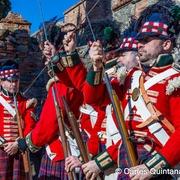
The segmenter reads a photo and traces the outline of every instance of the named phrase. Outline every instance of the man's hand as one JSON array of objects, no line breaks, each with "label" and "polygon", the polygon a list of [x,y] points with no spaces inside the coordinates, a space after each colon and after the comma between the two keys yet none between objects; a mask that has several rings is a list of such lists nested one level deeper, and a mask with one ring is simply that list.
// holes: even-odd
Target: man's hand
[{"label": "man's hand", "polygon": [[3,144],[4,150],[8,155],[13,155],[17,153],[18,151],[18,142],[16,141],[12,142],[5,143]]},{"label": "man's hand", "polygon": [[74,156],[70,156],[66,158],[65,161],[65,168],[66,172],[74,171],[72,170],[77,167],[81,167],[82,163],[79,161],[78,157]]},{"label": "man's hand", "polygon": [[96,71],[100,70],[102,66],[102,61],[104,56],[103,51],[102,44],[99,40],[95,42],[93,42],[93,43],[91,47],[90,46],[89,54],[92,61],[93,66],[93,70]]},{"label": "man's hand", "polygon": [[71,53],[75,51],[76,49],[76,34],[73,32],[69,32],[64,36],[63,45],[64,45],[64,49],[66,52],[67,53]]},{"label": "man's hand", "polygon": [[143,164],[141,165],[140,165],[133,167],[129,169],[130,171],[129,175],[131,180],[148,180],[152,178],[152,175],[147,167]]},{"label": "man's hand", "polygon": [[94,180],[96,177],[100,172],[101,171],[94,160],[93,160],[89,161],[89,162],[82,165],[82,168],[84,173],[86,177],[86,179]]},{"label": "man's hand", "polygon": [[52,45],[49,41],[45,41],[44,44],[44,48],[43,53],[47,59],[48,60],[49,60],[53,57],[58,53],[54,45]]}]

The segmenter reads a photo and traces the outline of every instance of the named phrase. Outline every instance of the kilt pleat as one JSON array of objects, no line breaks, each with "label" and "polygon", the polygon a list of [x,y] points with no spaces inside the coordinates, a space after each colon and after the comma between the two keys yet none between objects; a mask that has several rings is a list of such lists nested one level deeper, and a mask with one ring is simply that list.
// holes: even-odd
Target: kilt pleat
[{"label": "kilt pleat", "polygon": [[[65,162],[64,160],[55,162],[52,162],[48,156],[46,152],[45,152],[41,160],[41,164],[38,177],[39,180],[68,180],[68,174],[65,170]],[[84,176],[82,170],[80,169],[81,170],[77,173],[76,174],[78,180],[83,180]],[[88,138],[88,137],[84,130],[82,130],[81,134],[84,141],[87,142]]]},{"label": "kilt pleat", "polygon": [[25,175],[23,161],[22,155],[19,153],[16,154],[12,156],[7,155],[5,152],[0,149],[0,180],[23,180],[25,179]]},{"label": "kilt pleat", "polygon": [[[52,162],[46,153],[45,153],[42,158],[41,163],[41,165],[38,178],[40,180],[68,180],[68,174],[65,170],[65,162],[64,160],[55,162]],[[82,180],[83,178],[83,174],[81,170],[80,171],[77,175],[77,179]]]}]

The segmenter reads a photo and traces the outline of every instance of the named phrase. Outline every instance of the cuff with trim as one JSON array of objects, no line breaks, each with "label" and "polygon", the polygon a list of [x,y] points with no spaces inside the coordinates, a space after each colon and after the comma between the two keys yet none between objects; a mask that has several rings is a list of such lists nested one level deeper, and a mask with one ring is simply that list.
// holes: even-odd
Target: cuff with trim
[{"label": "cuff with trim", "polygon": [[32,142],[31,136],[31,132],[26,136],[25,141],[26,139],[26,143],[28,147],[32,153],[35,153],[41,149],[41,147],[39,147],[35,146]]},{"label": "cuff with trim", "polygon": [[100,85],[102,83],[103,79],[103,69],[100,71],[93,71],[92,68],[93,67],[91,67],[87,75],[86,79],[89,85],[90,84],[92,86]]},{"label": "cuff with trim", "polygon": [[57,62],[59,63],[54,64],[50,64],[51,62],[48,63],[49,68],[48,75],[51,77],[53,77],[52,67],[54,72],[55,73],[59,73],[63,71],[64,69],[64,67],[61,61]]},{"label": "cuff with trim", "polygon": [[107,151],[106,150],[104,151],[94,158],[95,161],[97,165],[100,169],[101,171],[105,171],[106,170],[115,164],[114,162]]},{"label": "cuff with trim", "polygon": [[157,153],[147,160],[146,159],[145,164],[150,171],[153,175],[153,177],[155,177],[161,173],[158,172],[162,169],[166,169],[171,167],[170,166],[166,159],[158,152],[159,153]]},{"label": "cuff with trim", "polygon": [[25,138],[19,138],[19,136],[16,140],[18,144],[19,149],[21,152],[25,152],[25,151],[27,148],[27,146]]},{"label": "cuff with trim", "polygon": [[75,66],[81,62],[80,58],[77,51],[75,51],[69,54],[61,54],[62,63],[64,66],[65,67],[71,67]]}]

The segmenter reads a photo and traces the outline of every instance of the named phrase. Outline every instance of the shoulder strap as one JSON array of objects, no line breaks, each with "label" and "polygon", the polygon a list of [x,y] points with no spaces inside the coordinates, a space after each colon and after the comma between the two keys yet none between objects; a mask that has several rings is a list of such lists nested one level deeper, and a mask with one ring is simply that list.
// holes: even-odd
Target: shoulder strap
[{"label": "shoulder strap", "polygon": [[172,68],[171,68],[167,70],[157,75],[156,75],[150,79],[148,80],[144,83],[145,89],[146,90],[153,86],[155,84],[166,78],[178,73],[179,73],[179,72]]},{"label": "shoulder strap", "polygon": [[156,109],[156,108],[151,102],[146,92],[144,85],[144,79],[142,75],[140,78],[140,87],[143,99],[144,99],[145,103],[151,114],[151,118],[150,118],[139,125],[136,127],[142,128],[146,126],[152,122],[153,120],[157,120],[161,119],[161,121],[172,133],[176,130],[175,129],[171,123],[164,117],[160,111]]},{"label": "shoulder strap", "polygon": [[7,109],[10,114],[14,117],[16,114],[15,110],[13,109],[9,103],[7,103],[7,102],[1,95],[0,97],[0,103],[5,107],[3,108]]}]

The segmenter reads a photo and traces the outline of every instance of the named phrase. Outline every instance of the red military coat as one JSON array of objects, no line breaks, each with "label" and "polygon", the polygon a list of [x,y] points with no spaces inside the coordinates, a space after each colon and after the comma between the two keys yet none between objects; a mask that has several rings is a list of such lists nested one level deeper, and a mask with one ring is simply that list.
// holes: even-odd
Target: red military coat
[{"label": "red military coat", "polygon": [[[82,62],[80,61],[78,64],[71,67],[66,67],[66,70],[71,81],[76,88],[83,93],[85,80],[86,79],[87,71]],[[92,126],[91,124],[89,115],[85,114],[82,114],[82,116],[80,120],[80,127],[84,130],[89,134],[90,134],[92,130]],[[65,72],[64,71],[57,74],[56,74],[58,78],[62,80],[64,83],[68,83],[63,81],[68,78]],[[83,103],[82,101],[82,103],[81,106]]]},{"label": "red military coat", "polygon": [[[156,143],[155,150],[161,153],[171,166],[176,165],[180,160],[180,146],[178,145],[180,141],[180,111],[177,110],[180,108],[180,87],[175,86],[171,93],[168,94],[167,89],[171,85],[170,80],[175,81],[177,77],[179,80],[179,73],[175,74],[162,80],[151,87],[147,91],[148,96],[153,104],[171,123],[175,127],[175,131],[172,135],[170,132],[162,123],[162,125],[165,130],[170,136],[170,137],[166,144],[163,146],[159,143],[157,139],[154,135],[150,133],[147,127],[142,128],[140,129],[136,126],[141,123],[141,117],[137,111],[136,107],[133,107],[131,115],[131,118],[127,117],[126,122],[127,128],[131,131],[139,131],[143,132],[147,135],[155,139]],[[87,103],[96,107],[99,106],[103,106],[111,103],[108,94],[105,83],[100,83],[102,84],[95,86],[91,86],[87,81],[84,87],[85,89],[85,100]],[[122,109],[124,110],[128,102],[128,96],[131,96],[133,94],[129,90],[131,87],[132,75],[136,68],[130,72],[126,78],[125,84],[120,86],[116,78],[111,84],[113,88],[116,92],[122,104]],[[172,66],[166,66],[158,68],[155,67],[150,69],[148,73],[144,75],[144,82],[150,78],[165,71],[166,70],[172,68]],[[115,162],[117,162],[118,149],[115,144],[114,146],[110,146],[107,150],[110,155]]]},{"label": "red military coat", "polygon": [[[24,136],[25,136],[34,128],[36,121],[32,118],[31,113],[34,113],[35,110],[34,107],[36,104],[36,100],[34,99],[28,99],[22,96],[23,95],[19,92],[16,97],[17,101],[17,105],[18,107],[19,113],[22,119],[22,128]],[[3,105],[4,104],[0,103],[0,135],[5,138],[7,142],[13,142],[19,137],[18,126],[17,121]],[[4,99],[14,110],[15,111],[14,101],[13,97],[6,96],[1,90],[0,92],[0,97],[1,95]]]},{"label": "red military coat", "polygon": [[62,81],[57,80],[55,84],[54,82],[54,78],[51,79],[52,82],[49,85],[47,97],[40,116],[40,119],[37,124],[33,131],[31,133],[31,139],[33,147],[35,147],[39,148],[45,145],[49,145],[49,147],[52,153],[52,155],[56,155],[55,156],[52,160],[54,161],[58,161],[64,159],[64,156],[61,142],[59,138],[59,132],[57,118],[54,102],[52,91],[52,87],[57,93],[57,99],[59,100],[59,104],[62,109],[64,117],[64,121],[69,125],[68,119],[67,119],[66,115],[65,108],[62,101],[62,96],[66,96],[65,97],[70,108],[77,118],[79,117],[79,106],[82,104],[83,100],[83,96],[81,92],[77,89],[74,86],[69,78],[68,74],[67,74],[66,70],[63,70],[62,75],[63,76]]}]

